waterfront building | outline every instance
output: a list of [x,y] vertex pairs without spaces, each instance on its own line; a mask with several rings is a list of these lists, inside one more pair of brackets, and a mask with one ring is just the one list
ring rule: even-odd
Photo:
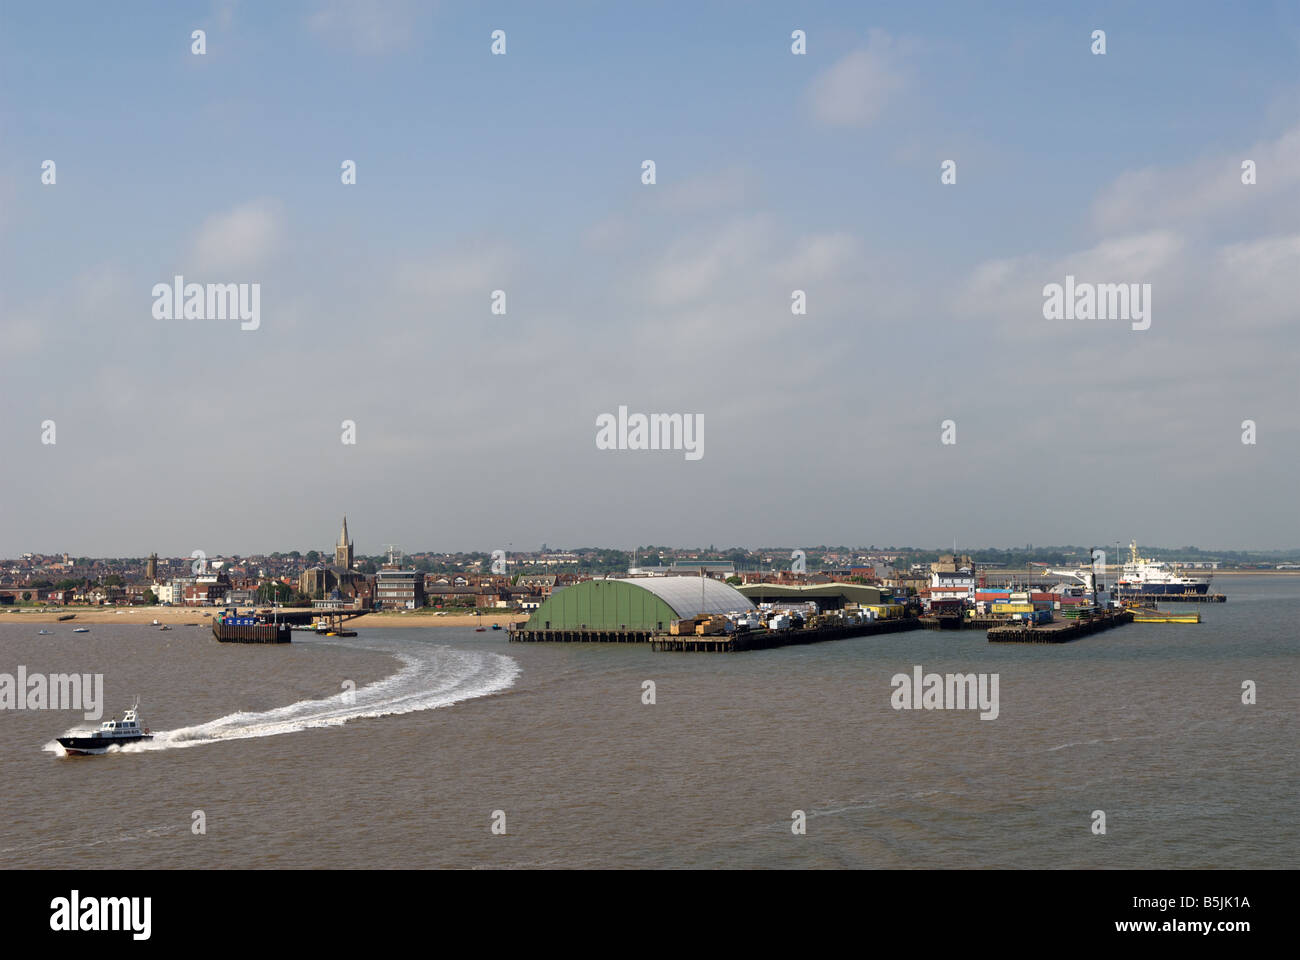
[[976,578],[976,565],[971,557],[965,555],[958,557],[952,554],[944,554],[937,561],[931,564],[929,594],[931,601],[942,600],[975,600]]
[[386,564],[375,574],[375,589],[374,604],[377,609],[416,609],[424,606],[424,574],[414,569],[397,569]]

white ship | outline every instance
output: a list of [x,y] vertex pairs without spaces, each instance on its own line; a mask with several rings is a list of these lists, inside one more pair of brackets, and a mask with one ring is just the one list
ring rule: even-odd
[[111,746],[119,746],[144,740],[152,740],[153,736],[148,729],[141,726],[138,719],[138,696],[135,702],[120,721],[115,719],[104,721],[97,732],[55,738],[69,755],[85,755],[104,754]]
[[1211,575],[1187,576],[1174,565],[1161,561],[1139,557],[1135,540],[1130,542],[1130,560],[1124,564],[1122,573],[1116,584],[1116,590],[1120,596],[1146,595],[1204,595],[1208,592]]

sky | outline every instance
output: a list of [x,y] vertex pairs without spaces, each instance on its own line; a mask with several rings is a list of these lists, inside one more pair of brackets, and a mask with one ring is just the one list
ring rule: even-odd
[[[986,545],[1123,543],[1256,549],[1295,548],[1300,341],[1300,2],[1208,3],[406,3],[5,3],[0,15],[0,557],[28,551],[97,556],[240,554],[328,547],[345,512],[359,553],[577,546],[823,544]],[[1081,283],[1150,285],[1149,328],[1130,318],[1047,319],[1044,288],[1072,276]],[[621,408],[703,421],[698,459],[680,450],[600,449],[596,419]],[[221,316],[159,318],[155,288],[181,274],[187,283],[259,285],[257,329]]]

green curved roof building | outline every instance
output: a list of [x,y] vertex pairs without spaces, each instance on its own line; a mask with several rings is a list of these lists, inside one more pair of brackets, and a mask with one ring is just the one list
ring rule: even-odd
[[556,590],[520,629],[527,631],[666,631],[672,621],[705,613],[726,613],[753,610],[755,605],[731,585],[708,578],[682,576],[595,580],[587,581]]

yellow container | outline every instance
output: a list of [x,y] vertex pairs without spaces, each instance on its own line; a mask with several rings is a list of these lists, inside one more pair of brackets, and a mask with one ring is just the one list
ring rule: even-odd
[[904,609],[903,605],[897,604],[883,604],[869,605],[862,605],[861,609],[866,609],[874,611],[878,619],[884,619],[901,617]]
[[994,603],[991,610],[995,613],[1028,613],[1033,612],[1034,608],[1033,603]]

